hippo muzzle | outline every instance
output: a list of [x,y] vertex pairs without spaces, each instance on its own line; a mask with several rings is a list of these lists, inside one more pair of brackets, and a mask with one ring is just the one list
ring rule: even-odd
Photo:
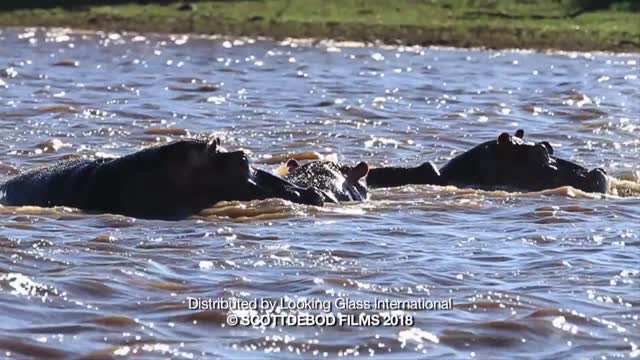
[[609,178],[605,171],[600,168],[596,168],[587,173],[586,177],[582,186],[582,190],[589,192],[602,193],[606,193],[609,191],[610,183]]

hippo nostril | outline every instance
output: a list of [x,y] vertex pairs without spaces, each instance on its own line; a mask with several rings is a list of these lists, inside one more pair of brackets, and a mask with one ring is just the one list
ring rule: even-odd
[[596,168],[587,173],[586,182],[584,190],[591,192],[607,193],[609,189],[609,179],[604,170],[600,168]]
[[524,139],[524,131],[523,129],[519,129],[515,132],[515,136],[521,139]]
[[235,161],[248,162],[248,159],[244,151],[234,151],[236,152],[228,153],[231,159],[232,159]]

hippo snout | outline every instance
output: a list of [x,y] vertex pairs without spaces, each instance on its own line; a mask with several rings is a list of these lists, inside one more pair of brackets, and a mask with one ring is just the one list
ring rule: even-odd
[[239,163],[247,163],[248,165],[248,158],[245,153],[244,151],[235,151],[227,154],[232,161],[236,161]]
[[438,169],[433,163],[429,161],[422,164],[415,169],[415,174],[412,175],[417,179],[416,183],[429,184],[438,184],[438,185],[442,183],[440,171]]
[[599,167],[588,172],[586,177],[584,186],[583,190],[590,192],[599,193],[607,193],[609,189],[609,179],[605,171]]
[[317,189],[313,188],[307,188],[301,192],[300,202],[303,204],[308,205],[320,206],[320,207],[324,206],[324,196]]

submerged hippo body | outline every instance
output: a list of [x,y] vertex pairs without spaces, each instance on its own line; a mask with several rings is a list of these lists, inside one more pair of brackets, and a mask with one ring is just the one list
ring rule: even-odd
[[367,178],[367,184],[371,187],[392,187],[413,184],[452,185],[460,187],[470,187],[484,189],[499,189],[529,191],[536,191],[564,186],[570,186],[589,192],[607,193],[609,186],[609,179],[603,169],[589,170],[575,163],[553,156],[553,149],[548,142],[524,142],[524,131],[518,130],[514,137],[506,133],[501,134],[497,140],[487,141],[453,158],[439,170],[430,161],[414,168],[390,167],[371,168]]
[[584,191],[604,193],[608,192],[609,180],[603,169],[589,170],[575,163],[553,156],[553,149],[549,143],[545,142],[532,143],[524,141],[524,132],[519,129],[514,137],[504,132],[495,140],[485,142],[454,158],[440,169],[442,184],[464,187],[475,187],[485,189],[494,189],[499,188],[512,190],[533,191],[556,188],[562,186],[570,186]]
[[143,218],[177,219],[189,216],[220,201],[245,201],[275,197],[306,204],[322,205],[322,197],[317,191],[296,186],[276,176],[251,167],[243,151],[229,152],[218,151],[219,139],[211,142],[196,140],[182,140],[159,146],[150,147],[129,155],[113,159],[81,159],[65,160],[48,167],[33,170],[11,179],[0,186],[0,204],[12,206],[67,206],[92,211],[113,213]]
[[426,162],[417,167],[380,167],[370,169],[367,179],[367,185],[372,188],[394,187],[413,184],[444,185],[439,171],[432,162]]
[[368,164],[361,162],[353,167],[346,165],[340,165],[330,161],[311,161],[300,166],[296,160],[289,160],[287,163],[288,172],[285,179],[301,187],[312,187],[318,190],[322,193],[324,201],[336,203],[348,201],[362,201],[368,199],[368,190],[363,181],[369,171]]

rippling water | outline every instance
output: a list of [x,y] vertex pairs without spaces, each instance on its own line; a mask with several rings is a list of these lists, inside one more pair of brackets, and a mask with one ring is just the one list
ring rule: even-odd
[[[22,358],[138,356],[183,358],[282,356],[334,357],[338,356],[496,358],[640,357],[639,313],[640,198],[634,195],[638,179],[640,103],[639,55],[629,55],[380,47],[314,42],[72,32],[59,30],[0,29],[0,182],[21,171],[68,156],[125,155],[151,143],[187,136],[220,136],[229,148],[245,148],[262,168],[272,169],[291,152],[304,157],[335,156],[342,161],[415,165],[430,159],[440,166],[456,154],[503,132],[524,128],[531,140],[550,140],[559,155],[591,167],[602,167],[625,182],[626,196],[593,196],[568,188],[525,194],[420,186],[374,191],[371,202],[321,208],[294,205],[279,200],[220,204],[191,219],[177,222],[149,221],[110,215],[87,215],[74,209],[0,208],[0,356]],[[454,311],[402,311],[416,320],[413,327],[233,327],[225,326],[227,311],[189,311],[186,297],[276,299],[284,297],[324,300],[453,299]]]

